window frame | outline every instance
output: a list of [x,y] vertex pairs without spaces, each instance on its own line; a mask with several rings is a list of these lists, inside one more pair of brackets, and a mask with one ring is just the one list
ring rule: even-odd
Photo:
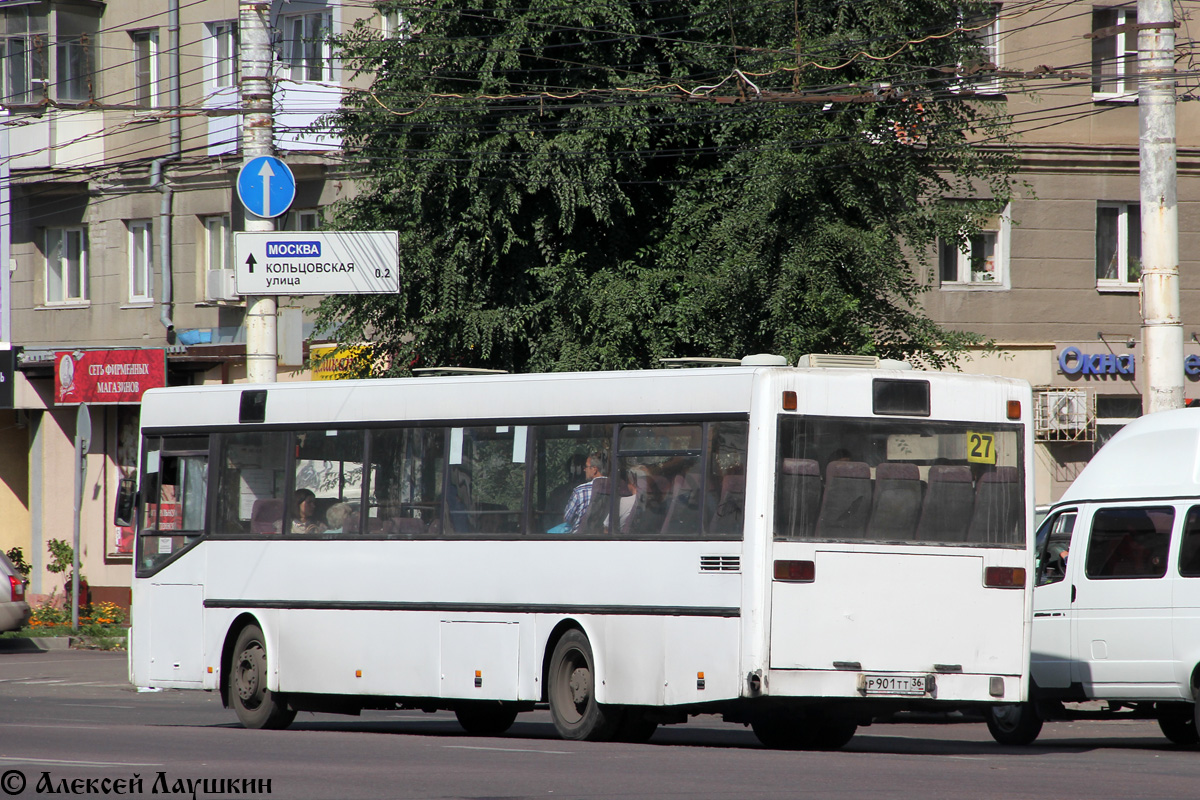
[[[1100,201],[1096,204],[1095,225],[1095,248],[1094,255],[1096,288],[1100,291],[1133,292],[1140,290],[1141,262],[1141,223],[1139,202],[1122,202]],[[1102,211],[1114,209],[1118,212],[1116,219],[1116,239],[1114,256],[1117,260],[1117,278],[1101,278],[1101,227]],[[1131,238],[1137,241],[1138,278],[1132,281],[1129,280]],[[1137,237],[1132,237],[1131,224],[1132,220],[1137,222]]]
[[155,27],[129,31],[132,52],[131,63],[134,78],[132,82],[133,104],[142,109],[153,109],[159,106],[160,83],[158,31]]
[[[979,16],[969,18],[960,15],[960,25],[967,30],[968,35],[980,43],[981,57],[980,64],[991,63],[996,65],[997,69],[1001,68],[1000,31],[999,21],[1003,3],[990,3],[988,10]],[[954,86],[954,92],[973,92],[977,94],[992,95],[1005,94],[1001,80],[997,75],[974,84],[968,76],[962,76]],[[967,65],[959,63],[959,71],[961,75]],[[986,25],[978,25],[987,18]]]
[[[985,227],[967,240],[965,248],[955,247],[953,243],[939,238],[937,244],[938,275],[940,288],[947,290],[1007,290],[1011,288],[1010,264],[1011,221],[1011,202],[995,218],[994,227]],[[992,259],[996,268],[990,272],[998,277],[993,280],[975,280],[975,273],[988,274],[988,270],[973,270],[975,239],[989,234],[994,235],[993,254]],[[946,280],[947,271],[946,264],[953,251],[955,279]]]
[[[280,20],[283,33],[283,64],[290,79],[298,83],[313,82],[333,82],[335,78],[332,47],[327,38],[334,33],[332,11],[328,8],[285,16]],[[314,68],[318,74],[313,76]]]
[[[1111,36],[1092,40],[1092,94],[1094,102],[1113,102],[1132,103],[1138,99],[1137,75],[1138,48],[1136,30],[1126,30]],[[1137,24],[1137,7],[1093,7],[1092,20],[1092,32],[1109,27]],[[1114,80],[1105,81],[1103,68],[1106,61],[1111,61],[1116,67]],[[1101,53],[1109,41],[1113,42],[1113,53],[1110,57]],[[1112,25],[1099,24],[1105,20],[1101,17],[1114,14]],[[1115,83],[1117,89],[1107,92],[1101,88],[1107,83]],[[1133,64],[1133,72],[1129,71],[1129,63]]]
[[213,21],[206,24],[204,81],[210,90],[236,88],[240,60],[240,33],[237,19]]
[[[200,216],[200,220],[203,230],[204,245],[202,250],[203,270],[196,270],[201,276],[201,296],[208,302],[214,302],[223,298],[214,298],[208,293],[209,275],[218,270],[228,270],[233,268],[232,218],[229,213]],[[214,242],[219,242],[222,252],[214,256]],[[218,227],[220,231],[213,230]]]
[[[45,234],[45,243],[44,302],[46,306],[76,306],[88,303],[88,248],[86,226],[47,227]],[[73,240],[79,244],[73,265],[70,254],[64,256],[58,245]],[[77,294],[69,295],[72,276],[77,284]],[[52,272],[54,263],[58,262],[57,277],[52,281]],[[57,298],[52,290],[53,286],[58,288]]]
[[[127,221],[127,229],[129,276],[129,302],[141,304],[153,302],[153,222],[149,219],[137,219]],[[139,277],[142,291],[138,291]]]
[[[47,96],[49,87],[49,64],[46,55],[49,39],[49,19],[48,6],[37,4],[0,9],[0,19],[5,20],[4,27],[6,32],[0,35],[0,101],[12,105],[30,105],[39,102]],[[22,16],[24,31],[8,33],[9,21],[18,16]],[[21,41],[22,47],[19,56],[13,52],[11,42]],[[13,67],[18,64],[22,67],[21,74],[14,77]],[[41,85],[41,93],[35,93],[36,84]],[[12,91],[18,82],[21,87],[20,91]]]

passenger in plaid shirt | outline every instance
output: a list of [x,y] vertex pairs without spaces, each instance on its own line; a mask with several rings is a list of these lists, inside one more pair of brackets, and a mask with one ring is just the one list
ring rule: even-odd
[[606,460],[602,452],[594,452],[588,456],[584,468],[585,482],[574,489],[565,509],[564,516],[564,522],[573,533],[579,531],[581,527],[592,498],[593,490],[593,482],[595,478],[604,476]]

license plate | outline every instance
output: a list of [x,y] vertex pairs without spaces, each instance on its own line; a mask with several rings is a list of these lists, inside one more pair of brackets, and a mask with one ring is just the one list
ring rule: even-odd
[[864,674],[860,676],[860,689],[864,695],[890,695],[923,696],[929,692],[929,676],[925,675],[908,676],[898,675]]

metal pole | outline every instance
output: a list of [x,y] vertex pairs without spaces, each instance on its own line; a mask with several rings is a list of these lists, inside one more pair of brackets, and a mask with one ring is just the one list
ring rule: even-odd
[[[272,4],[265,0],[240,0],[239,12],[241,45],[240,76],[242,107],[242,148],[244,165],[258,156],[273,156],[273,75],[274,55],[268,18]],[[277,338],[276,327],[277,309],[274,297],[246,297],[246,350],[248,379],[255,383],[275,383],[277,375]],[[262,218],[244,210],[244,230],[250,232],[271,232],[276,229],[273,218]]]
[[75,473],[73,551],[71,584],[72,602],[72,630],[77,631],[79,626],[81,541],[81,523],[83,495],[87,467],[86,458],[89,452],[92,433],[90,410],[86,404],[81,404],[77,410],[75,440]]
[[1143,342],[1146,371],[1146,389],[1143,402],[1146,414],[1184,406],[1183,329],[1180,308],[1178,224],[1176,173],[1176,135],[1174,61],[1175,41],[1172,0],[1138,0],[1137,10],[1139,55],[1140,171]]

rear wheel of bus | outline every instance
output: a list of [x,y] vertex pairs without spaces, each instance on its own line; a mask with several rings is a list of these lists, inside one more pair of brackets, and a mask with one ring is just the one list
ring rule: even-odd
[[778,712],[765,713],[756,718],[750,725],[756,736],[764,746],[775,749],[808,750],[836,750],[845,746],[855,735],[858,725],[852,717],[833,712],[809,711],[796,713]]
[[512,704],[481,702],[461,706],[455,709],[456,718],[466,733],[476,736],[497,736],[506,732],[514,722],[518,713],[516,707]]
[[575,740],[608,741],[614,737],[621,723],[622,707],[602,705],[596,701],[594,692],[595,664],[589,640],[581,631],[574,629],[565,633],[556,645],[551,656],[548,674],[547,697],[555,727],[562,738]]
[[229,701],[243,726],[250,729],[273,729],[278,730],[287,728],[295,718],[296,712],[277,700],[277,696],[266,687],[267,671],[267,653],[264,634],[257,625],[247,625],[238,635],[228,676],[228,693]]
[[1023,702],[1023,703],[990,705],[986,713],[987,726],[994,739],[1000,744],[1021,746],[1031,744],[1038,736],[1044,723],[1033,702]]

